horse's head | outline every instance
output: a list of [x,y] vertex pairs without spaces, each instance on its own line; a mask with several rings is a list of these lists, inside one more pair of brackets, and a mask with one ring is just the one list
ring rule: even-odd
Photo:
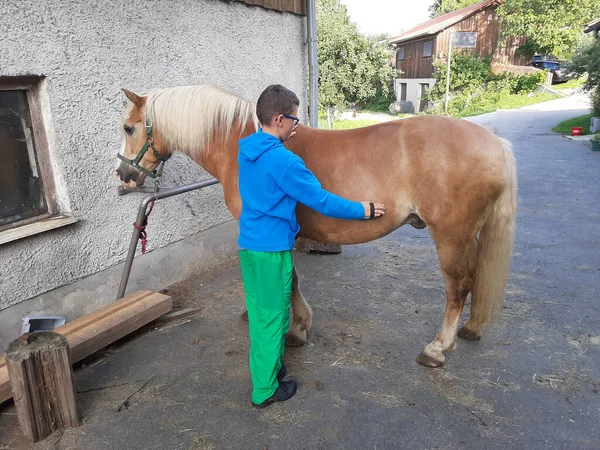
[[124,185],[131,187],[142,186],[147,176],[154,178],[161,175],[155,169],[170,156],[161,148],[159,137],[153,134],[152,121],[146,114],[146,103],[147,97],[138,95],[126,89],[122,90],[131,102],[123,117],[124,141],[121,152],[117,155],[121,161],[116,170],[118,176]]

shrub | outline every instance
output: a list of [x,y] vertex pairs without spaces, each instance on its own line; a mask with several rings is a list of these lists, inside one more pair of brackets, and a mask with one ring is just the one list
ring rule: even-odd
[[[472,56],[464,52],[458,52],[453,56],[450,69],[451,76],[450,81],[450,92],[472,92],[483,86],[489,80],[491,71],[491,57]],[[436,60],[434,63],[434,71],[437,82],[429,92],[429,100],[435,102],[444,99],[446,85],[447,63],[443,60]]]
[[[517,75],[508,71],[495,75],[491,71],[491,58],[469,55],[460,51],[451,62],[450,99],[448,109],[448,113],[452,115],[463,114],[466,109],[485,109],[498,102],[501,97],[512,94],[524,94],[532,92],[538,84],[545,80],[546,72],[542,71],[530,74]],[[434,106],[428,111],[434,113],[443,113],[446,83],[447,65],[444,61],[439,60],[434,63],[437,82],[428,94],[428,98]]]
[[600,117],[600,85],[598,85],[595,90],[592,94],[591,98],[592,106],[592,116],[595,117]]
[[370,111],[389,112],[388,108],[390,104],[396,101],[396,97],[392,88],[387,93],[383,93],[380,89],[377,95],[369,100],[365,103],[363,108]]

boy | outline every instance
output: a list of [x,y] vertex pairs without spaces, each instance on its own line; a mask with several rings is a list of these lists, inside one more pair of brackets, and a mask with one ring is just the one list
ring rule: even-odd
[[282,361],[289,322],[289,313],[293,273],[292,249],[299,228],[294,211],[298,201],[327,216],[344,219],[363,219],[382,216],[386,210],[382,204],[352,202],[323,190],[317,179],[306,167],[302,159],[285,148],[282,143],[294,135],[299,120],[296,116],[300,101],[293,92],[280,85],[273,85],[266,88],[257,101],[257,116],[263,128],[239,142],[239,187],[242,200],[239,242],[241,267],[248,311],[250,344],[250,369],[253,388],[252,405],[261,409],[275,402],[289,400],[297,391],[297,381],[282,381],[287,371]]

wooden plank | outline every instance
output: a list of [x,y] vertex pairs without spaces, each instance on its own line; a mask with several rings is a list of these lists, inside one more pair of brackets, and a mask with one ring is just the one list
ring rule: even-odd
[[136,295],[126,297],[91,314],[71,322],[55,330],[68,338],[71,348],[71,355],[74,363],[97,351],[166,313],[172,309],[172,297],[150,291],[138,291]]
[[255,6],[259,6],[264,8],[284,12],[289,12],[301,15],[306,15],[305,6],[305,0],[237,0],[246,4]]
[[72,224],[77,222],[77,219],[73,217],[60,215],[60,216],[52,217],[29,224],[10,229],[4,231],[0,231],[0,245],[27,237],[54,229]]
[[[71,360],[75,363],[165,314],[172,310],[172,301],[171,297],[151,291],[139,291],[74,320],[54,330],[67,338],[71,349]],[[5,360],[1,356],[0,361],[0,403],[12,397]]]
[[0,358],[0,403],[9,399],[12,397],[12,392],[9,379],[8,371],[6,366],[6,362],[3,354]]
[[93,312],[80,317],[64,325],[59,328],[61,334],[67,336],[93,324],[93,323],[105,318],[112,314],[117,313],[123,309],[154,294],[152,291],[138,291],[112,303],[104,306],[98,309]]

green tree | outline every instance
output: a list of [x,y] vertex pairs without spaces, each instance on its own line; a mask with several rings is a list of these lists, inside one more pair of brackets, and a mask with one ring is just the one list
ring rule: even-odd
[[434,18],[462,8],[470,6],[481,1],[482,0],[437,0],[429,7],[430,17]]
[[351,103],[367,100],[373,97],[379,92],[388,93],[390,88],[390,83],[394,75],[394,70],[391,65],[391,56],[387,48],[387,42],[380,40],[376,37],[367,37],[359,32],[356,25],[350,21],[346,8],[337,0],[317,0],[317,22],[319,77],[319,102],[321,107],[327,109],[330,116],[334,106],[342,109]]
[[577,47],[584,25],[600,14],[600,2],[596,0],[507,0],[498,9],[498,13],[501,19],[503,34],[507,36],[518,36],[525,35],[528,39],[527,49],[531,53],[551,53],[561,58],[569,58]]
[[593,90],[592,97],[593,116],[600,117],[600,39],[591,39],[583,42],[581,46],[573,57],[570,65],[570,69],[579,75],[587,74],[588,77],[585,86],[588,89]]

